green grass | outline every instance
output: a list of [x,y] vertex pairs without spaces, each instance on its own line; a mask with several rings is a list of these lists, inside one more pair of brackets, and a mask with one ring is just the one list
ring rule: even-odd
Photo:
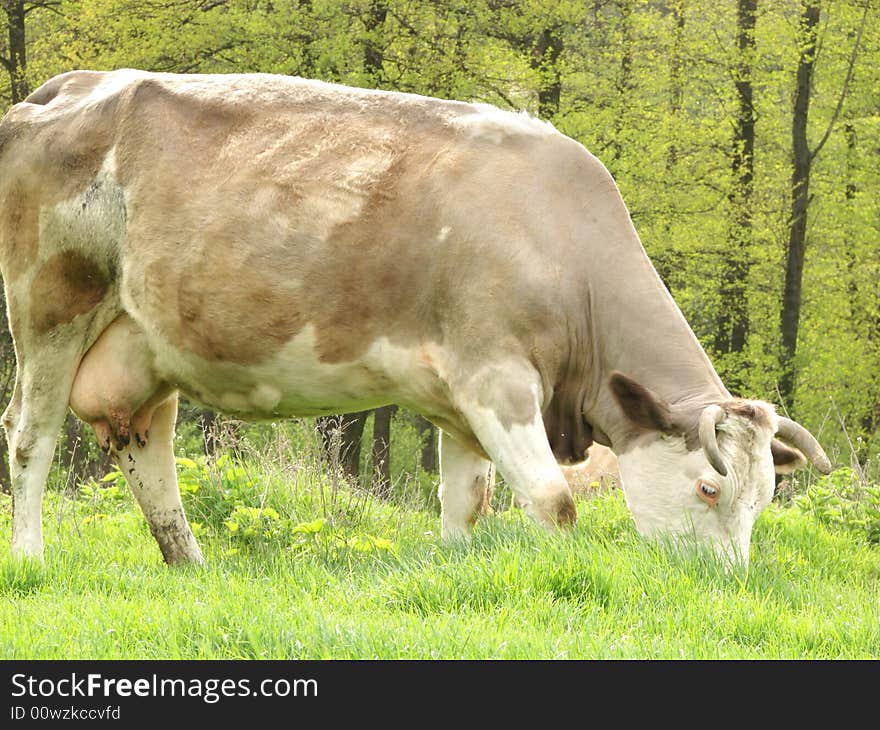
[[[511,509],[482,520],[471,543],[446,545],[439,540],[439,518],[431,505],[420,509],[416,500],[384,504],[340,486],[313,466],[281,471],[254,466],[186,462],[180,466],[188,513],[198,526],[206,567],[166,568],[130,495],[112,479],[71,494],[51,489],[44,508],[45,563],[0,560],[0,656],[6,659],[411,658],[723,659],[880,658],[880,548],[860,531],[823,522],[795,503],[766,510],[755,528],[750,569],[728,572],[704,554],[690,554],[638,537],[619,492],[580,501],[578,526],[569,535],[546,534]],[[11,498],[0,494],[0,537],[9,545]]]

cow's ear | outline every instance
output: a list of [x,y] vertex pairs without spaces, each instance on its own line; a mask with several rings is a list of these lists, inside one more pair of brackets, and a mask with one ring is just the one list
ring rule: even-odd
[[776,439],[771,440],[771,451],[774,463],[775,473],[782,475],[791,473],[806,466],[807,461],[802,452],[794,448],[788,446]]
[[673,430],[672,418],[669,404],[647,388],[622,373],[616,371],[611,374],[610,381],[611,390],[618,403],[630,422],[639,427],[645,429],[669,432]]

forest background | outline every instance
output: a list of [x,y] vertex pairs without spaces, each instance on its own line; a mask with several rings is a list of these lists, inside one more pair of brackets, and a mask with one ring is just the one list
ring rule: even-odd
[[[596,154],[615,176],[649,256],[726,383],[734,394],[769,400],[815,433],[828,451],[864,466],[880,452],[880,211],[880,24],[869,0],[434,0],[1,0],[0,5],[0,105],[5,110],[53,75],[68,70],[130,67],[169,72],[270,72],[491,104],[545,118]],[[380,492],[390,484],[390,445],[397,428],[416,435],[423,470],[436,470],[436,440],[430,423],[393,407],[317,421],[329,449],[334,443],[348,472],[370,480]],[[78,483],[111,469],[76,419],[68,417],[57,462]],[[178,428],[191,447],[211,450],[221,417],[194,404],[184,404]],[[0,408],[4,408],[14,384],[14,350],[3,316],[0,331]],[[0,438],[0,486],[9,489],[5,441]],[[245,426],[223,422],[232,431]]]

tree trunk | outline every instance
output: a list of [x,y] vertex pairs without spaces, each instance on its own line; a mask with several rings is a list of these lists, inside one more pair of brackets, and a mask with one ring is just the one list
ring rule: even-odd
[[359,480],[360,468],[361,440],[367,418],[371,411],[365,411],[335,416],[326,416],[317,418],[317,426],[322,439],[325,456],[328,460],[332,469],[341,468],[346,477],[356,484]]
[[384,77],[383,69],[384,57],[383,47],[378,41],[377,32],[385,23],[388,11],[387,3],[382,0],[372,0],[369,4],[363,21],[367,34],[364,39],[364,70],[370,76],[373,86],[377,87],[381,85]]
[[372,489],[377,496],[384,499],[389,497],[391,485],[390,459],[391,422],[394,412],[398,409],[394,404],[375,409],[374,416],[372,450],[372,467],[373,475]]
[[27,63],[25,25],[25,0],[3,0],[3,6],[7,14],[9,46],[9,57],[3,60],[10,77],[11,91],[11,100],[13,104],[23,101],[30,92],[26,76]]
[[[669,5],[675,22],[675,27],[673,31],[673,47],[670,62],[670,114],[675,120],[680,113],[683,97],[683,91],[681,74],[682,68],[682,49],[684,42],[685,14],[684,16],[683,0],[676,0]],[[666,163],[667,170],[674,168],[678,159],[678,148],[674,140],[668,148]]]
[[436,427],[429,421],[422,416],[417,414],[415,418],[415,424],[421,440],[422,440],[422,447],[420,463],[421,469],[432,473],[437,472],[438,464],[438,437]]
[[[755,48],[755,29],[757,0],[738,0],[737,29],[739,56],[735,72],[735,82],[738,104],[734,133],[731,166],[733,185],[729,198],[731,210],[731,227],[728,234],[728,253],[723,263],[721,277],[721,299],[714,348],[722,357],[722,378],[734,393],[742,389],[747,365],[743,358],[749,330],[747,283],[749,274],[752,236],[752,222],[755,122],[751,64]],[[723,358],[732,354],[734,358]]]
[[546,120],[553,118],[559,112],[561,95],[561,76],[557,63],[563,48],[563,43],[556,28],[545,28],[540,33],[532,49],[531,67],[539,72],[540,78],[538,93],[538,109],[539,117]]
[[[617,97],[620,102],[614,125],[614,137],[610,146],[610,166],[619,161],[623,151],[622,136],[627,123],[625,117],[625,111],[631,102],[633,93],[632,64],[633,29],[632,17],[633,13],[633,0],[616,0],[620,15],[620,23],[621,37],[619,49],[620,56],[619,73],[615,82]],[[612,175],[616,170],[612,169]]]
[[793,408],[793,396],[795,388],[795,363],[802,296],[802,281],[805,256],[807,216],[809,201],[809,187],[812,157],[807,138],[807,128],[811,89],[817,44],[817,31],[820,14],[819,0],[805,0],[800,21],[799,43],[801,50],[797,71],[797,83],[794,104],[792,128],[793,162],[790,225],[781,321],[782,354],[781,358],[780,395],[791,412]]
[[[670,91],[669,108],[669,115],[674,127],[678,126],[683,99],[682,70],[685,20],[684,7],[684,0],[674,0],[668,5],[674,20],[673,39],[670,57],[669,78]],[[654,255],[653,261],[658,274],[669,292],[673,293],[673,275],[683,268],[683,255],[673,246],[669,246],[665,250]],[[674,170],[678,163],[679,149],[674,139],[668,147],[665,162],[665,170],[670,179],[673,179]],[[672,216],[667,216],[664,223],[664,229],[667,240],[671,240],[672,232]]]

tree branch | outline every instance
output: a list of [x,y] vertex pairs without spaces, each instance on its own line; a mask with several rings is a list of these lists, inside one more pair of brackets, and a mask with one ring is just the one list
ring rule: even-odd
[[56,7],[62,5],[62,0],[39,0],[26,5],[24,9],[24,15],[27,16],[32,11],[38,9],[45,9],[50,10],[60,15],[64,14]]
[[848,68],[837,104],[827,127],[822,137],[817,145],[809,154],[811,160],[815,158],[827,141],[831,133],[842,108],[852,76],[855,63],[863,34],[870,5],[870,0],[865,0],[863,15],[861,21],[850,58]]

